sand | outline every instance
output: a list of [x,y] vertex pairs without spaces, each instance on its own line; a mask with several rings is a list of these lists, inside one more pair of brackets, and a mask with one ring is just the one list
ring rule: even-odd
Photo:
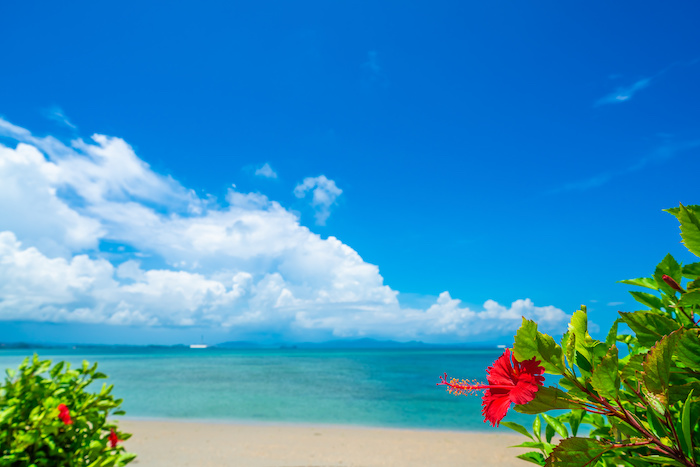
[[318,425],[278,425],[161,421],[121,420],[119,429],[133,434],[132,438],[125,442],[126,449],[139,455],[131,465],[149,467],[221,466],[262,467],[385,467],[525,466],[529,464],[514,457],[528,450],[508,447],[523,442],[525,438],[503,427],[502,434],[468,432],[407,430]]

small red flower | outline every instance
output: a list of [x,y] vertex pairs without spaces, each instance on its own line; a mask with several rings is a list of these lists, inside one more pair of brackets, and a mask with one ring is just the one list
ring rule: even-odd
[[534,399],[536,393],[543,384],[544,380],[544,368],[538,365],[542,363],[534,358],[520,362],[512,355],[510,350],[506,349],[503,355],[498,358],[491,367],[487,368],[487,380],[489,384],[485,384],[474,381],[458,380],[454,378],[448,381],[446,372],[441,378],[441,382],[437,385],[446,385],[449,392],[456,395],[465,394],[480,390],[485,390],[482,402],[482,413],[485,417],[485,422],[491,422],[492,426],[498,426],[500,422],[505,416],[512,403],[519,404],[524,404]]
[[73,424],[73,420],[71,419],[70,412],[68,408],[65,404],[62,403],[58,405],[59,414],[58,417],[65,425],[69,425]]
[[110,433],[108,436],[109,441],[111,449],[116,447],[118,442],[121,441],[118,437],[118,436],[114,429],[111,429]]

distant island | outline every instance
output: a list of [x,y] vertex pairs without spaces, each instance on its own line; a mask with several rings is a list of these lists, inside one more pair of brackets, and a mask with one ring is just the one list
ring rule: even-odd
[[0,342],[0,350],[21,349],[68,349],[113,348],[158,348],[189,349],[236,349],[245,350],[268,349],[297,349],[301,350],[328,349],[346,350],[359,349],[441,349],[488,349],[505,348],[504,344],[486,343],[442,344],[427,343],[419,341],[400,342],[389,340],[379,340],[368,338],[360,339],[343,339],[320,342],[302,342],[264,343],[249,341],[229,341],[211,345],[207,344],[141,345],[109,344],[58,344],[15,342]]

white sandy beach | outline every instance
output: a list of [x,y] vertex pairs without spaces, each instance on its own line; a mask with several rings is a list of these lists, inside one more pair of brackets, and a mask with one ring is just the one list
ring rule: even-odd
[[528,450],[507,448],[526,440],[503,426],[503,434],[447,431],[433,431],[367,428],[319,425],[284,425],[217,423],[171,421],[149,421],[121,420],[119,429],[134,434],[125,444],[126,449],[139,455],[133,465],[152,467],[183,467],[188,466],[217,467],[221,466],[260,467],[393,467],[518,466],[523,467],[528,464],[514,456]]

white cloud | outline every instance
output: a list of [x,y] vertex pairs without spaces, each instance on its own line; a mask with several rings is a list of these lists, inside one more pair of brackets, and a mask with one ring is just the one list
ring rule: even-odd
[[593,106],[599,106],[607,104],[620,103],[628,101],[639,91],[649,86],[652,78],[643,78],[628,86],[619,87],[613,92],[599,99]]
[[[15,147],[0,146],[0,320],[134,324],[149,326],[219,326],[237,333],[273,332],[279,335],[302,338],[356,337],[361,336],[455,342],[483,333],[494,336],[511,334],[518,327],[521,314],[538,320],[544,329],[564,326],[567,316],[555,307],[537,307],[528,300],[517,300],[509,308],[488,300],[480,311],[464,307],[445,291],[429,309],[401,308],[396,292],[386,285],[376,266],[365,262],[357,252],[334,237],[323,239],[299,223],[298,216],[261,194],[229,191],[224,206],[214,206],[170,178],[154,173],[124,140],[95,134],[89,143],[78,139],[68,146],[51,137],[40,138],[0,118],[0,133],[16,142]],[[312,204],[324,222],[341,191],[332,180],[323,176],[305,179],[294,191],[301,197],[312,191]],[[107,253],[99,248],[105,242],[128,246]]]
[[297,185],[294,190],[295,197],[304,198],[310,190],[312,193],[311,205],[315,211],[316,223],[323,226],[330,215],[331,207],[336,203],[336,199],[342,194],[342,190],[337,187],[334,181],[329,179],[323,175],[316,177],[306,177],[303,182]]
[[272,178],[276,179],[278,177],[277,173],[273,170],[269,164],[270,163],[265,163],[264,165],[259,168],[255,171],[255,175],[267,178]]

